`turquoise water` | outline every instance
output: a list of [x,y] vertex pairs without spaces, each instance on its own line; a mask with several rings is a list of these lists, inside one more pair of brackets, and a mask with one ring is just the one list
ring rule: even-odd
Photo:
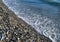
[[[60,3],[58,1],[55,1],[53,2],[52,1],[50,2],[50,1],[44,1],[44,0],[42,1],[42,0],[3,0],[3,1],[8,6],[9,9],[11,9],[19,17],[22,18],[23,20],[26,21],[27,23],[30,24],[31,26],[33,26],[36,31],[39,32],[40,34],[45,35],[46,37],[49,37],[53,42],[60,42],[60,8],[59,8],[60,7],[58,4]],[[56,4],[53,4],[53,3],[56,3]],[[52,3],[51,2],[52,2]],[[58,3],[58,4],[57,3]],[[53,4],[53,5],[52,4]]]

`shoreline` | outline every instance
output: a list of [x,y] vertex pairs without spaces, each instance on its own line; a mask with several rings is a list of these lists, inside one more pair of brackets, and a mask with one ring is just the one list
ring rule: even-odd
[[[20,23],[20,25],[22,25],[23,27],[27,27],[33,30],[34,32],[37,33],[36,35],[38,35],[39,37],[41,38],[41,37],[44,37],[44,40],[46,38],[47,40],[50,40],[46,42],[51,42],[51,40],[43,35],[40,34],[30,25],[27,23],[20,18],[17,17],[14,12],[8,9],[8,7],[2,2],[2,0],[0,0],[0,2],[1,4],[0,4],[0,7],[2,7],[4,12],[9,13],[9,16],[13,17],[14,18],[16,19],[16,21],[18,21]],[[40,37],[40,36],[42,36]],[[15,24],[14,24],[15,25]],[[45,40],[46,41],[46,40]]]

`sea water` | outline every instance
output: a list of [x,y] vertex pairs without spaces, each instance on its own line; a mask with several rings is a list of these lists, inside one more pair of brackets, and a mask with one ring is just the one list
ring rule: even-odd
[[[21,18],[26,22],[32,26],[34,27],[34,29],[42,35],[46,35],[45,36],[50,38],[53,42],[60,42],[60,10],[59,6],[51,5],[40,0],[4,0],[2,1],[6,4],[4,5],[7,5],[9,9],[13,11],[17,16]],[[48,1],[47,0],[47,2],[48,2]],[[57,2],[58,2],[58,1],[57,0]]]

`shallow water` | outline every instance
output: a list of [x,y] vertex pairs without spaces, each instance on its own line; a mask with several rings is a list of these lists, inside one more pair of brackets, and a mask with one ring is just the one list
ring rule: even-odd
[[33,26],[38,33],[39,31],[39,33],[48,37],[54,42],[60,42],[60,11],[59,7],[53,5],[53,6],[42,1],[38,0],[3,0],[3,1],[9,8],[10,9],[14,12],[15,12],[16,15],[21,18],[29,24]]

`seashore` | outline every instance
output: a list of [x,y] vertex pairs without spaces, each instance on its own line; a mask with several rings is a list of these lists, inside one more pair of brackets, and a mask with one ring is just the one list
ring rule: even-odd
[[3,0],[0,0],[0,42],[52,42],[49,38],[44,36],[44,35],[39,34],[33,27],[24,21],[20,18],[16,17],[18,16],[16,15],[15,14],[13,11],[9,10],[7,6],[1,1]]

